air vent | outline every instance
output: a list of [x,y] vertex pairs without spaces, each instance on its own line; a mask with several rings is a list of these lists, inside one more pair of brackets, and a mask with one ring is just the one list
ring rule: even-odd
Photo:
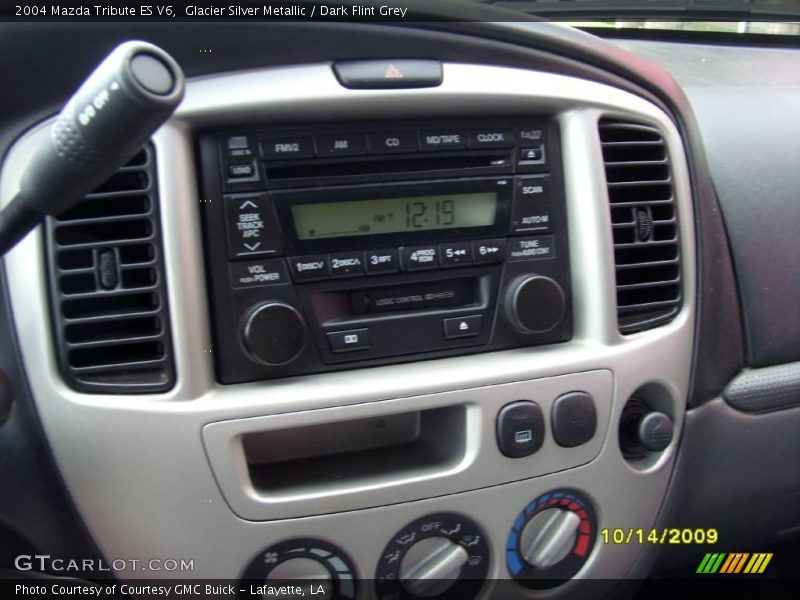
[[656,128],[643,124],[605,119],[600,121],[599,128],[609,197],[615,256],[618,323],[620,332],[627,334],[652,328],[671,321],[679,310],[681,302],[681,275],[677,217],[669,161],[665,142]]
[[74,389],[86,392],[119,393],[141,393],[165,391],[174,385],[174,372],[164,276],[155,165],[153,147],[147,146],[96,190],[63,214],[47,220],[48,267],[53,318],[60,366],[64,379]]

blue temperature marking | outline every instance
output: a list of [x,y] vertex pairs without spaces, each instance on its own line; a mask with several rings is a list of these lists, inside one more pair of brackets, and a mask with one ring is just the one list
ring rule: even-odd
[[541,504],[545,504],[550,497],[550,495],[549,494],[545,494],[538,499],[538,503]]
[[523,568],[523,567],[515,551],[508,550],[507,553],[507,564],[510,571],[512,575],[517,575]]
[[512,550],[516,550],[518,537],[518,533],[516,531],[512,530],[509,536],[508,540],[507,549]]
[[518,516],[518,517],[514,523],[514,529],[519,531],[520,530],[521,530],[524,524],[525,515],[523,513]]

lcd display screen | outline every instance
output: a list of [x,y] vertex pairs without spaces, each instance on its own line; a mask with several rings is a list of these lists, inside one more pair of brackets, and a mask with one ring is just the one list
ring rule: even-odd
[[309,240],[356,236],[402,233],[418,231],[493,226],[495,222],[498,197],[498,191],[391,198],[291,205],[291,209],[298,240]]

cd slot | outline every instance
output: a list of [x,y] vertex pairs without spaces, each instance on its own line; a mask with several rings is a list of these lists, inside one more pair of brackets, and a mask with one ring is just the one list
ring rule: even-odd
[[465,152],[449,155],[415,155],[375,157],[361,157],[357,159],[316,161],[300,164],[266,165],[267,178],[270,182],[330,178],[348,178],[407,173],[426,175],[455,170],[461,171],[468,170],[472,173],[491,173],[507,171],[511,164],[511,156],[508,151],[495,151],[476,153]]

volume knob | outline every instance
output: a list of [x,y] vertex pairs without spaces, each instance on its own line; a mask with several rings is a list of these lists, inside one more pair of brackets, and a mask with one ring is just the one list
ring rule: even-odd
[[505,291],[503,302],[503,310],[505,318],[512,328],[523,334],[542,333],[550,330],[557,326],[565,313],[566,303],[564,292],[559,284],[551,278],[539,275],[525,274],[517,277],[510,282]]
[[290,363],[300,355],[306,345],[306,324],[301,314],[291,305],[276,300],[268,300],[252,306],[242,319],[241,334],[241,342],[246,353],[254,362],[267,366],[280,366]]

